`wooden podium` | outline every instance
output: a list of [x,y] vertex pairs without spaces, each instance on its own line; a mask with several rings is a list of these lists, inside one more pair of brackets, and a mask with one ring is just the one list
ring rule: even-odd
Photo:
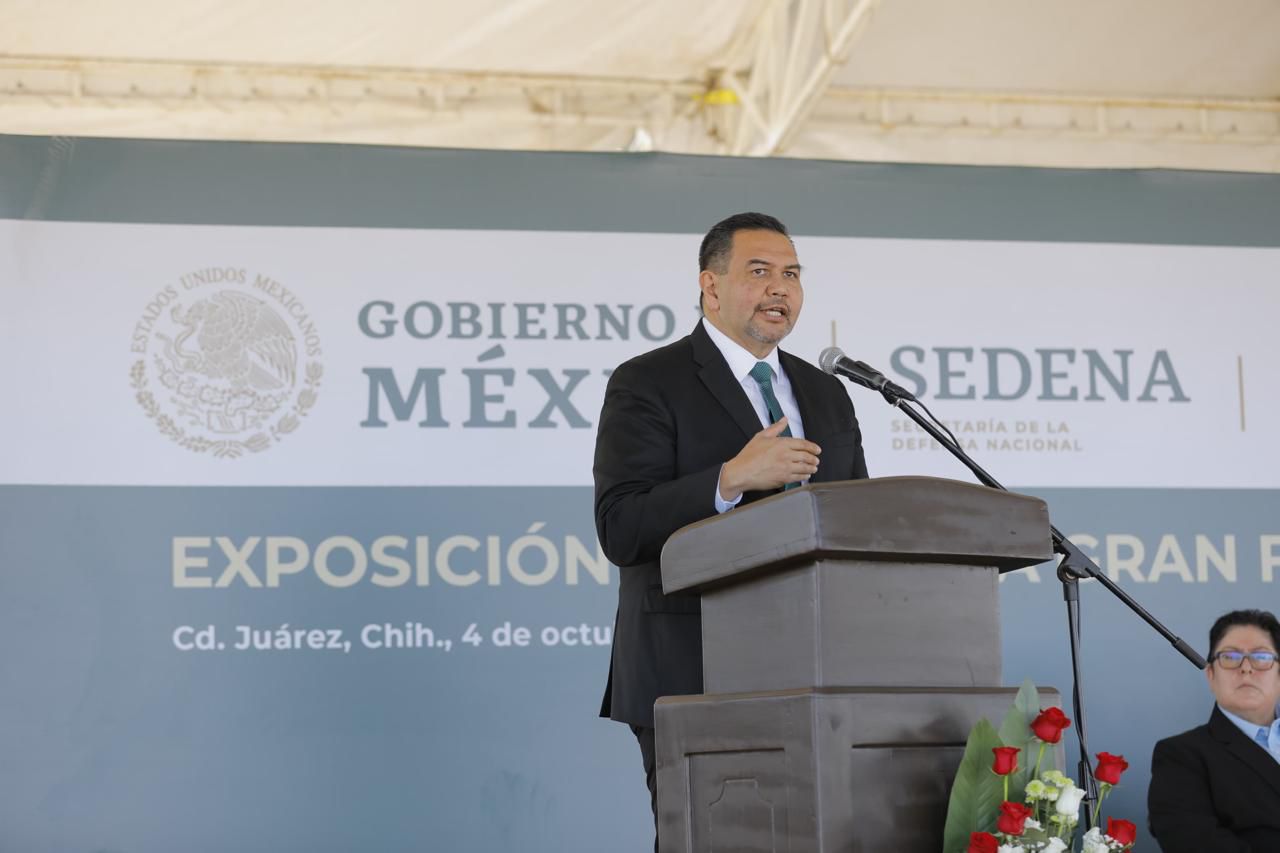
[[[702,695],[661,698],[655,706],[659,841],[661,853],[852,852],[938,853],[948,796],[969,729],[983,715],[998,725],[1017,690],[1002,688],[997,574],[1052,559],[1047,507],[1039,499],[949,480],[901,477],[807,486],[780,494],[676,531],[662,553],[663,592],[695,591],[701,594],[704,686]],[[1041,702],[1058,705],[1057,691],[1044,690]]]

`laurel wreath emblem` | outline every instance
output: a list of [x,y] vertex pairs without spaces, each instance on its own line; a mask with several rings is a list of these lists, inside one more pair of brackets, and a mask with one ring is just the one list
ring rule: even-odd
[[264,431],[257,432],[243,440],[233,439],[211,440],[203,436],[190,434],[162,410],[148,386],[144,360],[138,360],[130,368],[130,384],[135,390],[135,398],[149,418],[155,421],[160,431],[183,448],[199,453],[211,453],[214,457],[237,458],[248,453],[257,453],[267,449],[284,436],[296,430],[315,404],[323,373],[323,366],[317,361],[308,362],[304,368],[303,385],[290,409]]
[[166,324],[152,328],[149,338],[155,345],[130,365],[129,380],[138,404],[160,432],[185,449],[224,459],[261,453],[298,429],[315,405],[324,373],[317,347],[307,353],[312,357],[297,370],[298,340],[276,310],[257,296],[237,290],[221,290],[206,294],[188,306],[170,301]]

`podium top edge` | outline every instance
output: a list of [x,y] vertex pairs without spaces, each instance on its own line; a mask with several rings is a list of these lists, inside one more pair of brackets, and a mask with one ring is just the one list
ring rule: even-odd
[[894,562],[929,562],[994,567],[1006,571],[1048,561],[1053,555],[1047,504],[1039,498],[949,479],[915,476],[902,476],[806,485],[761,499],[676,531],[665,544],[662,555],[663,588],[667,593],[725,584],[810,558],[831,557]]

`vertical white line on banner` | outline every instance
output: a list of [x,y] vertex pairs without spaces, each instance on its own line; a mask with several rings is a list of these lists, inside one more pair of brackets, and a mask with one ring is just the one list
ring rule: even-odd
[[1240,428],[1243,433],[1246,429],[1245,406],[1244,391],[1243,366],[1243,359],[1242,355],[1237,355],[1238,379],[1238,386],[1240,402]]
[[837,336],[836,327],[836,320],[833,319],[831,322],[831,346],[836,346],[836,334]]

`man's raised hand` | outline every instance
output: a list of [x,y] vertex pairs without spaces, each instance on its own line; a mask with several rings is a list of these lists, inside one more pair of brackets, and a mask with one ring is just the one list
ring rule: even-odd
[[776,489],[790,483],[803,481],[817,471],[821,448],[812,442],[799,438],[780,436],[781,432],[787,427],[786,416],[755,434],[741,451],[723,466],[720,477],[719,490],[722,499],[731,503],[744,492]]

